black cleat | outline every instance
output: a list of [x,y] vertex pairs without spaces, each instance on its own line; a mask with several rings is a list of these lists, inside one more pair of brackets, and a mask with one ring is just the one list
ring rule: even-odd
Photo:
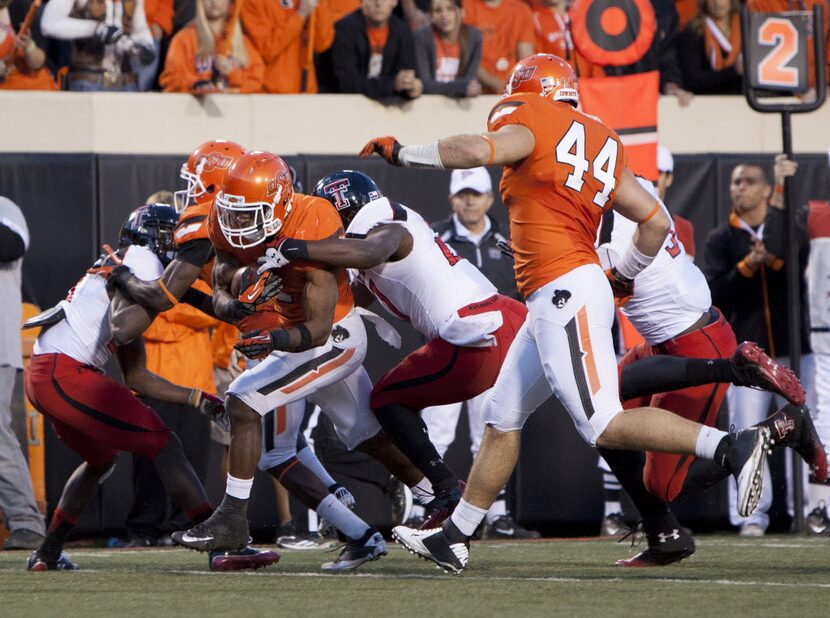
[[338,572],[354,570],[366,562],[377,560],[388,553],[386,542],[381,534],[374,528],[370,527],[360,539],[349,540],[338,557],[332,562],[324,563],[321,567],[323,571],[332,572]]
[[826,505],[822,500],[819,505],[810,512],[806,519],[807,526],[811,533],[817,535],[823,535],[830,534],[830,517],[829,519]]
[[411,553],[425,560],[432,561],[439,568],[454,575],[460,574],[466,567],[469,557],[469,539],[462,543],[451,543],[444,529],[438,528],[427,530],[418,530],[402,526],[396,526],[393,530],[393,538]]
[[220,506],[209,518],[186,531],[176,531],[171,536],[172,540],[178,545],[199,551],[232,551],[243,550],[248,544],[249,538],[247,517],[243,514],[235,514],[229,513]]
[[253,570],[265,567],[278,562],[281,556],[278,552],[268,550],[264,551],[251,547],[245,547],[244,549],[235,551],[223,551],[219,550],[211,551],[209,555],[209,569],[215,571],[224,571]]
[[668,513],[657,521],[647,524],[643,521],[649,548],[633,557],[616,561],[615,566],[632,567],[653,567],[664,566],[678,562],[694,554],[696,547],[691,533],[679,524],[673,514]]
[[726,455],[726,466],[731,472],[737,481],[737,509],[740,516],[747,517],[753,513],[757,507],[763,487],[763,472],[767,454],[771,448],[772,442],[769,429],[765,425],[744,430],[737,433]]
[[818,483],[824,483],[828,477],[827,460],[827,453],[815,428],[809,409],[805,406],[797,407],[793,405],[787,405],[758,424],[768,428],[775,445],[790,447],[798,453],[811,469],[811,477]]
[[438,528],[451,514],[462,498],[466,485],[464,481],[458,480],[457,486],[450,489],[439,492],[432,501],[425,506],[426,511],[424,520],[419,529],[424,530]]
[[540,533],[534,530],[529,530],[516,523],[510,515],[504,515],[496,518],[492,523],[485,525],[482,535],[482,539],[486,540],[501,539],[517,540],[526,539],[537,539],[541,537]]
[[53,570],[79,570],[80,568],[76,563],[72,562],[69,555],[62,553],[56,561],[47,561],[39,557],[37,551],[31,554],[27,560],[26,567],[27,571],[38,572]]
[[805,401],[805,393],[802,385],[795,374],[789,369],[777,363],[766,354],[753,342],[743,342],[738,347],[730,359],[734,376],[733,383],[739,386],[745,386],[757,388],[774,392],[782,396],[794,405],[801,406]]

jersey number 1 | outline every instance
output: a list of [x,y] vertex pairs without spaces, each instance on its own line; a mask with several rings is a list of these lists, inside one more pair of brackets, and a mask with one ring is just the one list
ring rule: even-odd
[[584,125],[575,120],[556,146],[556,160],[573,168],[573,172],[569,174],[565,182],[565,186],[577,192],[581,192],[584,182],[584,175],[591,167],[591,175],[604,187],[593,196],[593,203],[602,208],[607,204],[609,195],[615,186],[615,170],[618,148],[618,144],[613,138],[609,137],[593,161],[589,162],[585,155],[585,148],[586,142]]

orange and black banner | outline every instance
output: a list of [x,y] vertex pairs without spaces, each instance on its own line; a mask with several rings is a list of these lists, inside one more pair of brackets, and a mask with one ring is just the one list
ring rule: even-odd
[[656,31],[656,16],[650,0],[575,0],[570,12],[574,44],[577,49],[589,62],[603,66],[622,66],[637,63],[651,47]]
[[579,81],[580,98],[585,112],[598,117],[608,126],[616,131],[625,147],[627,155],[628,167],[636,174],[655,181],[658,175],[657,164],[657,126],[659,90],[659,72],[651,72],[618,77],[584,78]]

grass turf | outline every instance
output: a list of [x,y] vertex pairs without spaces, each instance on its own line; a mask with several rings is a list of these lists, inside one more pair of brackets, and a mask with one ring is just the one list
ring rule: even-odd
[[320,552],[283,551],[280,563],[256,572],[215,573],[208,570],[206,556],[182,549],[115,550],[75,549],[70,553],[83,570],[74,572],[27,573],[23,567],[28,552],[2,552],[0,559],[0,615],[7,616],[281,616],[405,615],[435,617],[450,615],[483,616],[499,615],[634,616],[828,615],[830,606],[830,538],[778,536],[744,540],[731,536],[700,536],[696,555],[677,565],[655,569],[624,569],[612,566],[614,560],[629,555],[628,545],[606,540],[558,540],[473,544],[470,567],[460,576],[452,577],[404,552],[398,545],[390,544],[390,554],[378,562],[367,563],[356,574],[323,574],[318,567],[337,554]]

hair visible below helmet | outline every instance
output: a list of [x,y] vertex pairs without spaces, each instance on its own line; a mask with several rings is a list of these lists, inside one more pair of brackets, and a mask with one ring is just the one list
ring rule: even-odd
[[165,265],[171,261],[176,250],[174,232],[178,222],[178,214],[172,206],[165,204],[147,204],[139,207],[132,212],[121,228],[119,234],[119,247],[135,246],[145,246],[157,256]]
[[327,176],[318,181],[313,194],[327,200],[334,205],[343,222],[345,228],[364,205],[384,196],[373,179],[364,173],[352,170],[343,170]]
[[268,237],[278,233],[291,212],[293,192],[291,172],[283,159],[271,153],[260,151],[252,151],[241,155],[225,174],[221,187],[215,198],[216,213],[220,227],[227,241],[234,247],[243,249],[257,245]]
[[511,75],[506,84],[505,95],[509,95],[524,92],[538,94],[543,97],[549,97],[555,101],[565,101],[576,107],[579,102],[579,98],[577,86],[577,77],[572,67],[564,59],[552,54],[535,54],[520,61],[516,64]]
[[230,167],[241,155],[245,153],[245,149],[238,143],[226,140],[211,140],[200,145],[192,152],[180,169],[180,177],[187,182],[187,189],[175,191],[174,198],[175,209],[180,212],[191,205],[205,202],[213,198],[220,187],[224,175]]

